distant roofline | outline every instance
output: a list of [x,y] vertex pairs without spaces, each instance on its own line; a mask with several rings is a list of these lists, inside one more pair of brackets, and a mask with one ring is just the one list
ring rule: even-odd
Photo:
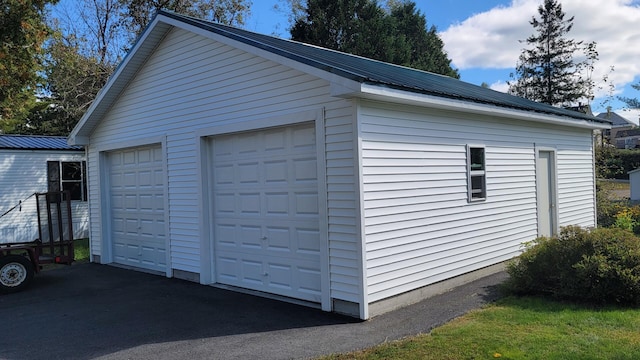
[[[13,134],[0,134],[0,150],[30,150],[43,151],[52,150],[71,151],[84,152],[84,146],[72,145],[68,145],[66,136],[31,135]],[[14,141],[6,141],[9,139]]]

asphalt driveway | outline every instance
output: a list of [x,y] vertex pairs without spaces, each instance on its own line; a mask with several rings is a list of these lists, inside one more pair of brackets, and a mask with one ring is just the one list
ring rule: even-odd
[[408,307],[379,316],[365,322],[343,316],[305,307],[164,277],[97,264],[76,264],[72,266],[37,274],[30,289],[20,293],[0,296],[0,359],[235,359],[299,359],[359,349],[407,336],[426,332],[497,297],[495,286],[506,278],[506,273],[495,274]]

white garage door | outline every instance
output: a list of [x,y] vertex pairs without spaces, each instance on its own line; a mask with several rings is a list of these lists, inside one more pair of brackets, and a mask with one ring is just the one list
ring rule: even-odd
[[212,139],[213,159],[212,174],[214,190],[213,200],[215,268],[217,282],[316,302],[320,302],[320,256],[315,131],[312,123],[295,126],[221,136]]
[[111,225],[114,262],[150,270],[165,271],[166,261],[165,229],[164,218],[164,178],[161,145],[133,148],[108,153],[109,164],[110,184]]

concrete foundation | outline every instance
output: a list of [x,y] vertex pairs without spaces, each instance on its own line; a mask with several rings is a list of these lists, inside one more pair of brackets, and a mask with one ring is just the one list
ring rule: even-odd
[[430,285],[414,290],[369,304],[369,316],[370,318],[399,308],[413,304],[430,297],[444,293],[459,286],[487,276],[505,270],[506,263],[501,263],[490,266],[449,279]]
[[181,270],[173,269],[173,277],[175,278],[193,282],[200,283],[200,274]]

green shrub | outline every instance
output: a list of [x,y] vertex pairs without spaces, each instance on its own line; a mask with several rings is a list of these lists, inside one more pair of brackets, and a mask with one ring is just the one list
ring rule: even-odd
[[611,191],[606,185],[608,184],[597,184],[596,191],[597,222],[600,227],[610,227],[616,222],[616,214],[624,209],[624,204],[620,203],[621,202],[611,200]]
[[521,256],[508,264],[507,268],[510,278],[506,284],[507,290],[517,294],[546,294],[557,298],[578,300],[596,303],[610,303],[634,305],[640,305],[640,239],[630,232],[617,228],[600,228],[588,230],[575,226],[562,228],[560,235],[549,238],[541,237],[529,244]]
[[637,208],[637,211],[633,209],[633,216],[635,216],[636,226],[640,232],[640,206],[631,206],[629,200],[619,200],[614,198],[612,194],[615,184],[604,181],[598,181],[596,185],[596,202],[598,226],[602,227],[621,226],[625,220],[625,219],[618,220],[618,215],[622,212],[631,208]]
[[640,150],[636,149],[616,149],[615,147],[607,146],[596,146],[595,151],[596,176],[599,178],[612,179],[628,179],[628,172],[640,167]]

